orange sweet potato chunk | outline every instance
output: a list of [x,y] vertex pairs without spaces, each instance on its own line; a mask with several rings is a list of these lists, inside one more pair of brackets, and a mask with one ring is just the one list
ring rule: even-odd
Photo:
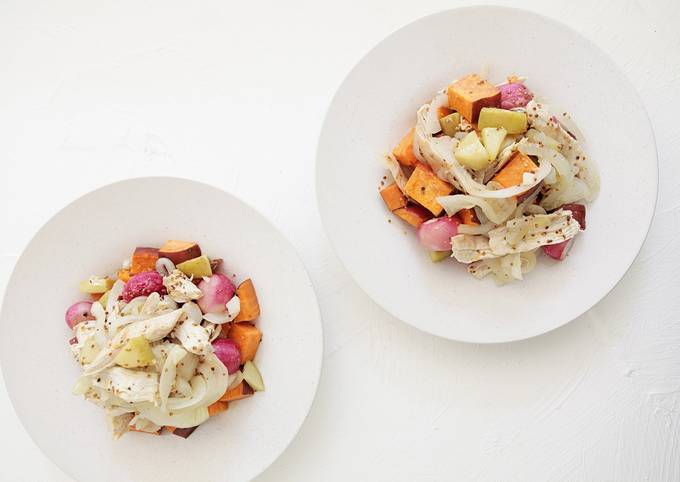
[[200,257],[202,253],[198,244],[190,241],[172,240],[168,240],[163,244],[159,250],[159,256],[167,258],[171,260],[176,265],[188,260]]
[[130,273],[133,275],[143,272],[151,271],[155,270],[156,261],[159,259],[159,251],[157,248],[145,247],[137,247],[133,253]]
[[122,281],[126,283],[131,277],[131,273],[129,269],[119,269],[117,273],[117,278]]
[[433,173],[432,170],[418,162],[418,164],[411,175],[404,189],[406,195],[430,211],[434,216],[438,216],[443,211],[443,207],[435,199],[440,196],[445,196],[449,194],[453,191],[453,187],[448,183],[442,180]]
[[215,415],[223,412],[227,410],[228,408],[228,404],[227,402],[219,400],[208,406],[208,413],[211,417]]
[[520,185],[522,182],[524,173],[534,173],[538,168],[531,158],[525,154],[518,151],[512,157],[504,167],[494,176],[493,180],[505,188]]
[[417,228],[424,222],[432,218],[432,214],[427,210],[420,206],[412,204],[405,207],[397,209],[394,211],[394,214],[411,225]]
[[393,211],[397,209],[402,208],[407,206],[407,199],[399,188],[396,183],[392,183],[380,191],[381,196],[390,211]]
[[244,380],[240,384],[226,391],[219,401],[229,402],[243,399],[253,395],[254,391]]
[[254,285],[251,279],[247,279],[238,286],[235,294],[239,297],[240,303],[240,311],[235,320],[236,323],[256,320],[260,314],[260,307]]
[[228,333],[228,338],[232,340],[238,345],[241,357],[241,363],[253,360],[258,349],[263,334],[253,325],[250,323],[245,322],[243,323],[233,323]]
[[444,108],[443,106],[438,108],[438,118],[440,119],[449,115],[454,112],[452,109],[445,107]]
[[463,224],[470,225],[478,225],[480,224],[475,212],[473,208],[465,208],[460,210],[458,214]]
[[418,161],[413,151],[413,144],[414,128],[412,128],[401,140],[397,146],[393,149],[393,154],[399,163],[409,166],[415,165]]
[[468,122],[473,123],[477,122],[480,110],[484,107],[498,107],[500,103],[501,93],[499,89],[487,81],[476,74],[470,74],[449,85],[447,90],[448,96],[449,107],[459,112]]

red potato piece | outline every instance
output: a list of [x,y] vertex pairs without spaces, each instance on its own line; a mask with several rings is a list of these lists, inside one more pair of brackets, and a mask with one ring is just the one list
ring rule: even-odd
[[201,250],[198,244],[194,242],[175,240],[168,240],[161,247],[158,253],[160,257],[164,257],[169,259],[176,265],[188,260],[201,256]]

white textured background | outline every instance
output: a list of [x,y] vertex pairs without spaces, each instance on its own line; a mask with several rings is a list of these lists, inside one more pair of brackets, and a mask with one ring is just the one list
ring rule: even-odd
[[[325,364],[317,399],[306,424],[288,450],[258,481],[531,481],[680,481],[680,172],[680,5],[677,1],[511,2],[566,22],[608,52],[632,80],[647,106],[656,135],[660,162],[660,190],[657,214],[640,256],[619,286],[587,315],[556,331],[528,341],[496,346],[467,345],[438,339],[410,328],[382,311],[358,289],[330,250],[315,207],[313,170],[316,140],[325,110],[345,74],[368,49],[400,26],[426,14],[463,3],[451,1],[254,2],[40,1],[0,1],[0,286],[3,290],[18,254],[40,226],[64,204],[100,185],[128,177],[163,173],[210,182],[240,196],[269,217],[297,245],[315,283],[325,321]],[[21,427],[0,384],[0,481],[70,481],[42,455]],[[36,272],[37,292],[50,284]],[[27,301],[27,309],[35,309],[38,299]],[[611,129],[627,119],[611,119]]]

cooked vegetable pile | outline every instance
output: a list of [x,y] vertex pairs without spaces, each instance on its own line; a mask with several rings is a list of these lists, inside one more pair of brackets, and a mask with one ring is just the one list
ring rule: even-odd
[[536,265],[536,253],[540,250],[558,261],[565,258],[577,234],[586,228],[586,203],[594,200],[599,190],[599,177],[596,167],[585,154],[581,145],[583,137],[567,112],[551,112],[547,105],[537,101],[521,79],[513,76],[501,85],[494,85],[476,74],[470,74],[452,83],[417,111],[415,125],[385,159],[394,181],[379,191],[389,210],[417,229],[418,238],[435,262],[451,257],[467,265],[468,272],[479,279],[491,274],[499,285],[520,279]]
[[222,259],[209,259],[195,242],[169,240],[160,248],[138,247],[114,277],[93,276],[80,283],[80,291],[91,296],[92,300],[77,301],[67,309],[65,319],[74,336],[69,341],[72,352],[84,371],[73,389],[74,393],[103,408],[115,439],[129,431],[160,434],[163,428],[185,438],[210,417],[227,410],[229,402],[240,400],[264,389],[263,379],[253,361],[263,335],[254,324],[261,311],[253,283],[249,278],[236,287],[229,276],[220,272]]

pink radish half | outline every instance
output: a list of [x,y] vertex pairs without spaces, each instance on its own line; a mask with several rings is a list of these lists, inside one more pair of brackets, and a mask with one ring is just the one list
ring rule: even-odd
[[65,321],[70,328],[74,328],[78,323],[85,321],[95,319],[91,312],[91,309],[93,302],[89,301],[80,301],[71,305],[67,310],[65,314]]
[[216,356],[225,366],[229,374],[233,374],[238,370],[241,363],[239,346],[235,342],[229,339],[223,339],[219,338],[211,342]]
[[448,217],[443,217],[426,221],[419,226],[417,232],[418,238],[421,244],[431,251],[447,251],[451,249],[451,238],[458,234],[458,225],[461,223],[457,216]]
[[236,288],[230,278],[223,274],[214,274],[206,280],[202,280],[198,286],[202,293],[202,297],[198,299],[198,304],[203,313],[221,313],[226,311],[226,303],[234,296]]

